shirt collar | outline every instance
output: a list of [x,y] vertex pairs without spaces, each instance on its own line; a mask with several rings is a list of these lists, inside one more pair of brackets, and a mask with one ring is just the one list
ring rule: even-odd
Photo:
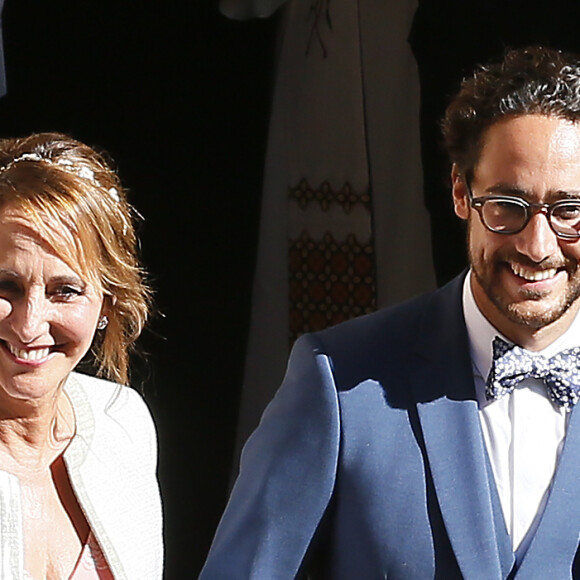
[[[493,355],[492,346],[493,339],[498,336],[507,342],[512,343],[496,329],[483,315],[476,304],[472,291],[470,281],[472,271],[470,270],[464,280],[463,289],[463,304],[464,314],[469,340],[471,357],[474,368],[474,374],[482,377],[484,382],[487,378],[491,367]],[[560,351],[580,345],[580,316],[577,314],[568,329],[552,343],[542,350],[534,353],[548,357],[552,357]]]

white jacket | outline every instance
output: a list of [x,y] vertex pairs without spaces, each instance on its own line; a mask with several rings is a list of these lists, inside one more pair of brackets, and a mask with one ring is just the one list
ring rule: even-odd
[[[163,554],[161,501],[156,477],[157,445],[154,425],[145,403],[136,391],[107,381],[72,372],[63,388],[71,401],[76,419],[76,433],[63,455],[73,489],[89,524],[101,547],[116,580],[157,580],[162,578]],[[0,470],[0,579],[19,580],[23,579],[23,556],[22,515],[19,480],[13,475]]]

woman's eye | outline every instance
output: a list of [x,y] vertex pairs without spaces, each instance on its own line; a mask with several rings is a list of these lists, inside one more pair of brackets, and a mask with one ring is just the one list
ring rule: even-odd
[[64,285],[58,287],[51,292],[52,296],[58,299],[67,300],[71,299],[78,296],[82,295],[83,291],[82,289],[74,286],[68,285]]
[[0,279],[0,295],[13,295],[17,294],[22,291],[20,287],[15,280],[7,279]]

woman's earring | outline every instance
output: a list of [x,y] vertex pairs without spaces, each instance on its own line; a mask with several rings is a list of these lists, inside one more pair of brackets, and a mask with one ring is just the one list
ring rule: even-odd
[[97,329],[100,330],[104,330],[107,326],[109,322],[108,316],[104,315],[99,319],[97,326]]

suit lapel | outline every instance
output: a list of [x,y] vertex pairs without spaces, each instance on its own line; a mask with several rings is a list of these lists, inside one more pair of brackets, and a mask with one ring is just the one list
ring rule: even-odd
[[580,535],[580,502],[577,497],[580,487],[580,471],[578,467],[578,458],[580,451],[580,412],[577,406],[571,411],[564,445],[556,471],[548,500],[537,530],[519,569],[516,579],[545,578],[570,578],[571,563],[578,548],[578,542]]
[[430,313],[421,321],[410,377],[413,387],[430,468],[436,493],[448,536],[464,578],[505,579],[513,565],[513,556],[480,427],[468,342],[461,301],[462,277],[433,295],[433,303],[424,311]]

